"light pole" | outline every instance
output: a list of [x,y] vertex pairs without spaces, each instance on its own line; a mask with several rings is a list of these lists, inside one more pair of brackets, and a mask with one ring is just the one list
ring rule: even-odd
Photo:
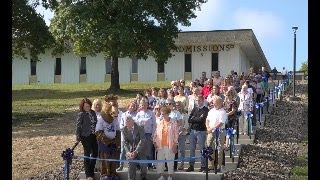
[[295,97],[295,80],[296,64],[296,32],[298,28],[299,27],[292,27],[292,28],[294,32],[294,53],[293,57],[294,55],[293,62],[293,97]]

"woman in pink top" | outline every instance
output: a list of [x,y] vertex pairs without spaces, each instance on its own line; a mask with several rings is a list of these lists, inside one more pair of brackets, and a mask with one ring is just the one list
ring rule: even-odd
[[206,99],[211,92],[212,88],[212,84],[211,80],[207,80],[209,81],[206,81],[204,86],[201,90],[201,92],[202,96]]
[[[161,111],[162,119],[157,126],[154,136],[153,140],[155,148],[157,152],[157,160],[174,160],[175,154],[177,152],[178,138],[178,126],[176,122],[175,121],[171,121],[169,115],[171,111],[170,108],[164,107],[162,107],[160,111]],[[172,161],[167,163],[168,167],[168,179],[172,180],[172,175],[174,171],[174,162]],[[160,179],[164,179],[163,175],[164,169],[164,163],[158,163],[157,171],[160,175]]]

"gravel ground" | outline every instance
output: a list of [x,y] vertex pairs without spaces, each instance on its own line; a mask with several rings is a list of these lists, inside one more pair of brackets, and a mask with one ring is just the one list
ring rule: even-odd
[[[308,105],[307,84],[297,84],[296,91],[296,96],[300,97],[302,101],[287,101],[285,97],[283,99],[283,101],[277,101],[277,107],[272,109],[268,116],[264,127],[261,127],[257,129],[254,143],[249,145],[244,145],[240,155],[238,168],[225,174],[225,179],[278,179],[289,179],[297,157],[305,154],[306,148],[306,144],[302,145],[305,140],[306,142],[308,135]],[[287,95],[293,93],[289,91],[283,96],[289,96]]]

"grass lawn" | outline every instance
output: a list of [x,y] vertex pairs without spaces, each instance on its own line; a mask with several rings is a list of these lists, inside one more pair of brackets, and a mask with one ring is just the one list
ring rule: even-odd
[[[79,102],[85,97],[89,98],[92,101],[97,98],[103,99],[104,95],[109,94],[106,89],[108,89],[111,83],[104,83],[102,84],[51,84],[47,85],[43,84],[39,85],[16,85],[12,87],[12,126],[20,126],[36,123],[40,123],[44,120],[54,119],[56,117],[63,115],[65,112],[70,111],[78,110]],[[117,94],[119,97],[119,101],[125,101],[131,98],[135,98],[137,92],[143,92],[145,88],[158,87],[170,88],[170,82],[150,82],[146,83],[136,82],[131,83],[126,83],[120,84],[121,90]]]

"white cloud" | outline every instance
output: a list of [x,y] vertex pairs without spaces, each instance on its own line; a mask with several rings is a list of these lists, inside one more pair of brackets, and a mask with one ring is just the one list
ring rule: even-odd
[[42,6],[40,5],[36,7],[36,12],[44,16],[45,23],[46,23],[48,27],[50,24],[50,19],[54,17],[54,12],[50,11],[50,9],[47,9],[47,10]]
[[234,23],[234,28],[237,29],[253,29],[253,30],[259,41],[269,39],[271,38],[274,39],[281,37],[284,33],[284,23],[281,18],[277,17],[276,15],[271,12],[267,11],[263,11],[255,10],[244,8],[240,8],[235,11],[233,17]]
[[201,5],[201,10],[199,11],[200,10],[195,11],[195,14],[198,16],[195,18],[190,20],[191,24],[191,26],[187,27],[179,25],[179,29],[180,28],[184,31],[194,31],[192,30],[201,31],[214,30],[215,19],[216,20],[221,15],[223,8],[222,9],[223,3],[223,1],[219,0],[207,0],[209,1]]

